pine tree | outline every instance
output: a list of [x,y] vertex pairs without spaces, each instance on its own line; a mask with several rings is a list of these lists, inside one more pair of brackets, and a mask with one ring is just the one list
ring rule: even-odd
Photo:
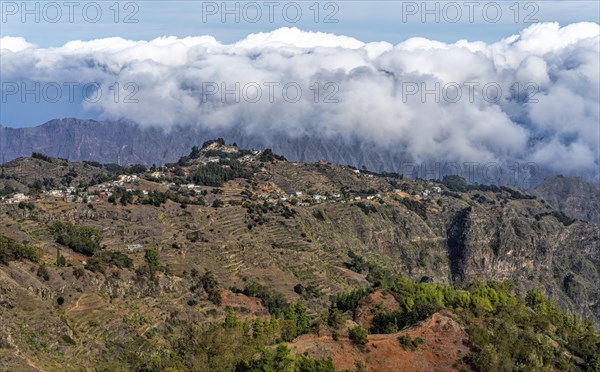
[[61,267],[66,265],[66,261],[65,257],[61,254],[60,248],[57,248],[56,259],[56,265],[60,267]]
[[227,311],[225,320],[224,325],[225,328],[232,329],[237,327],[239,322],[238,321],[235,314],[233,307],[229,306],[228,306],[226,310]]
[[278,338],[279,334],[279,322],[275,315],[273,314],[272,314],[270,319],[267,324],[265,324],[266,331],[268,335],[270,342],[273,342]]
[[248,337],[249,335],[250,329],[250,325],[248,321],[244,321],[242,324],[242,334],[244,337]]
[[300,299],[296,304],[295,308],[296,316],[297,320],[296,321],[297,334],[300,335],[308,333],[310,330],[310,321],[307,314],[307,310],[302,299]]
[[253,338],[257,339],[261,339],[264,335],[264,324],[261,318],[257,318],[254,323],[253,326]]

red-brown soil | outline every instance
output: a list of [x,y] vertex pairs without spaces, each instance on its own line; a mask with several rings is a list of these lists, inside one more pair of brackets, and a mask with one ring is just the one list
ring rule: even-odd
[[[467,346],[468,336],[458,322],[455,315],[447,311],[443,311],[435,314],[428,319],[415,326],[394,334],[378,335],[368,335],[368,344],[362,347],[356,345],[346,337],[340,337],[338,341],[333,340],[331,336],[324,336],[320,337],[313,335],[304,336],[289,344],[294,354],[306,353],[310,356],[316,358],[324,358],[331,357],[336,369],[354,369],[356,360],[362,361],[369,371],[451,371],[461,369],[469,369],[461,360],[470,352]],[[399,335],[409,335],[413,340],[419,336],[425,341],[414,351],[402,348],[398,340]]]
[[359,303],[355,313],[355,321],[364,328],[369,329],[372,327],[372,323],[375,313],[375,307],[381,303],[385,312],[391,312],[399,309],[399,304],[391,294],[384,294],[379,290],[370,294],[361,300]]

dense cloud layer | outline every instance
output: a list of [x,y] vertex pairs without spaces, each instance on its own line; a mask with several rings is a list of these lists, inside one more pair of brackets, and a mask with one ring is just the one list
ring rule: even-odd
[[[415,37],[395,46],[388,43],[364,43],[349,37],[284,28],[268,33],[254,34],[234,44],[224,45],[209,36],[184,38],[167,37],[149,41],[131,41],[118,38],[70,42],[59,48],[37,48],[21,38],[3,37],[1,45],[3,82],[56,82],[63,86],[63,96],[68,90],[64,82],[99,83],[101,94],[80,103],[109,119],[128,119],[146,125],[172,126],[186,124],[225,129],[238,128],[254,133],[358,138],[384,146],[403,149],[417,161],[442,160],[481,162],[532,161],[552,171],[598,176],[598,161],[600,110],[600,26],[594,23],[581,23],[560,27],[555,22],[529,26],[520,33],[491,44],[464,41],[448,44]],[[223,93],[222,88],[235,90],[236,83],[240,83],[238,96]],[[109,89],[119,82],[118,97]],[[303,96],[293,103],[299,88]],[[256,97],[259,88],[263,96]]]

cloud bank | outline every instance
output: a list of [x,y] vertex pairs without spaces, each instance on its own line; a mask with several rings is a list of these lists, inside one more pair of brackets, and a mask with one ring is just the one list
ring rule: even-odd
[[[235,44],[223,44],[210,36],[181,38],[165,37],[149,41],[134,41],[117,38],[70,42],[58,48],[38,48],[22,38],[3,37],[0,42],[3,82],[24,82],[30,89],[33,82],[58,83],[66,93],[65,83],[97,83],[102,96],[76,102],[108,119],[127,119],[144,125],[168,128],[178,125],[193,125],[210,129],[246,131],[253,134],[359,139],[390,149],[400,149],[416,161],[499,162],[533,162],[550,171],[598,176],[600,136],[600,26],[595,23],[578,23],[561,27],[556,22],[531,25],[520,33],[490,44],[463,40],[450,44],[414,37],[395,46],[386,42],[364,43],[351,37],[285,28],[266,33],[253,34]],[[8,100],[22,98],[17,92],[7,96],[7,85],[2,85]]]

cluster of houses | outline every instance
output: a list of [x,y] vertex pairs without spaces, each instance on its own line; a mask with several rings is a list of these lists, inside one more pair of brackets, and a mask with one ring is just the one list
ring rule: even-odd
[[[325,195],[318,194],[306,195],[302,192],[298,191],[289,195],[289,196],[277,194],[273,195],[257,195],[258,199],[264,200],[270,203],[274,204],[278,202],[291,202],[293,200],[299,201],[295,205],[302,207],[307,207],[311,205],[311,203],[318,204],[329,200],[329,201],[345,203],[346,201],[341,193],[336,193]],[[366,200],[374,200],[382,198],[381,194],[378,193],[373,195],[368,195],[363,198]],[[362,200],[363,196],[355,196],[353,200]]]
[[[64,187],[60,189],[55,189],[44,192],[47,195],[58,198],[62,198],[66,201],[73,202],[92,202],[102,198],[109,198],[113,193],[115,187],[122,187],[128,184],[136,183],[141,179],[136,175],[119,175],[115,181],[109,181],[93,187],[94,192],[90,193],[86,192],[78,192],[77,188],[73,187]],[[128,191],[135,191],[132,189],[125,189]],[[148,192],[144,190],[143,193],[147,194]]]
[[[99,197],[104,198],[108,198],[113,194],[114,188],[122,187],[126,184],[131,184],[139,182],[140,178],[136,175],[119,175],[115,181],[110,181],[99,184],[94,187],[99,190],[98,193]],[[154,172],[153,175],[156,174],[156,176],[160,176],[160,172]],[[125,189],[128,191],[134,191],[131,189]],[[148,194],[145,191],[144,194]]]
[[439,186],[434,186],[429,189],[425,189],[421,194],[423,197],[427,197],[432,194],[435,193],[439,194],[440,192],[441,194],[442,190]]
[[25,202],[30,200],[29,196],[26,195],[22,193],[17,193],[13,195],[11,196],[13,197],[6,197],[2,199],[2,202],[6,204],[17,204],[21,202]]
[[374,178],[374,175],[369,173],[361,173],[361,171],[360,170],[351,168],[351,171],[358,177]]

